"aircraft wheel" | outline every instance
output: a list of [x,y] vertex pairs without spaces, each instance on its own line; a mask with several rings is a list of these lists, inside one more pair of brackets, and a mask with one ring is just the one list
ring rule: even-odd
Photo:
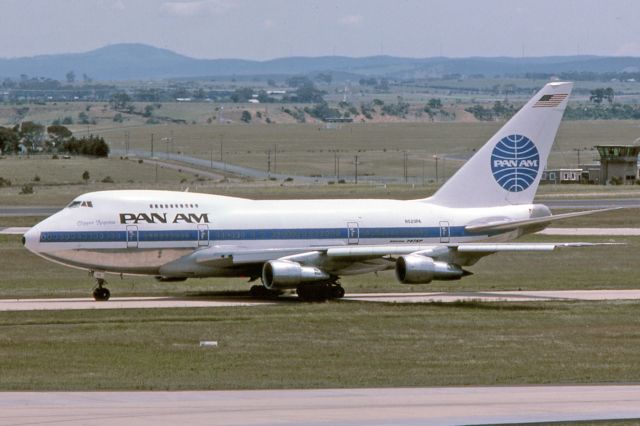
[[278,296],[283,292],[275,290],[270,290],[265,287],[261,285],[253,285],[250,289],[250,293],[251,297],[256,298],[274,298]]
[[308,301],[324,301],[329,298],[331,298],[331,289],[329,285],[323,283],[317,284],[310,283],[308,284],[301,284],[296,288],[296,292],[301,300]]
[[336,284],[331,287],[331,297],[337,299],[344,297],[345,293],[345,292],[344,288],[340,285]]
[[99,287],[93,290],[93,296],[96,301],[105,301],[109,300],[110,296],[110,292],[107,288],[103,287]]

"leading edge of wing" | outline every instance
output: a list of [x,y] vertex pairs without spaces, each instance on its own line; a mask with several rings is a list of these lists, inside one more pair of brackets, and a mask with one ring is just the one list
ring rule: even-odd
[[618,245],[622,243],[561,242],[554,243],[472,243],[421,245],[369,245],[305,248],[251,249],[230,246],[226,247],[214,247],[197,251],[191,254],[199,264],[236,264],[247,264],[260,263],[274,259],[289,258],[293,260],[302,257],[307,260],[318,255],[325,255],[330,258],[357,259],[414,254],[437,258],[453,252],[476,254],[488,254],[500,252],[529,252],[552,251],[558,248],[565,248],[588,247],[606,245]]
[[541,226],[542,228],[554,221],[572,218],[582,216],[611,211],[620,209],[620,207],[613,207],[615,208],[610,208],[567,213],[520,220],[506,221],[500,221],[469,225],[465,227],[466,231],[474,233],[499,232],[503,232],[523,228],[535,226]]
[[590,247],[606,245],[622,245],[625,243],[612,243],[606,242],[602,243],[582,242],[552,242],[550,243],[470,243],[448,244],[429,246],[356,246],[329,248],[326,252],[328,257],[361,257],[388,256],[412,254],[418,254],[426,256],[437,256],[451,250],[463,253],[495,253],[499,252],[552,251],[558,248],[567,248]]

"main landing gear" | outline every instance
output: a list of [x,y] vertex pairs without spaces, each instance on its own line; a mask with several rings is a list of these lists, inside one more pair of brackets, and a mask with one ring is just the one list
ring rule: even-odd
[[[337,299],[341,298],[346,294],[344,289],[338,282],[326,282],[316,283],[304,283],[297,286],[296,291],[299,298],[304,301],[322,301],[330,299]],[[270,290],[262,285],[253,285],[250,289],[250,293],[251,297],[261,299],[273,299],[284,293],[280,290]]]
[[337,299],[341,298],[346,294],[344,289],[338,282],[328,282],[326,283],[305,283],[298,285],[296,291],[300,299],[306,301],[323,301],[329,299]]
[[270,290],[262,285],[253,285],[250,289],[250,293],[251,297],[261,299],[270,299],[275,298],[282,294],[282,291],[274,290]]
[[109,300],[110,296],[110,291],[103,285],[107,283],[104,278],[100,277],[96,277],[96,283],[97,287],[93,291],[93,296],[96,301],[105,301]]

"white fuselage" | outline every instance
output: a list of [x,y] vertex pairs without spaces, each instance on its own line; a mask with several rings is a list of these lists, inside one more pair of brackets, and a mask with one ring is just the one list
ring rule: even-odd
[[[121,273],[159,275],[161,267],[198,250],[262,250],[291,249],[296,252],[351,245],[434,245],[492,240],[503,241],[519,237],[518,232],[473,234],[465,230],[465,226],[481,221],[506,219],[519,220],[531,217],[534,205],[526,205],[486,208],[448,208],[430,204],[428,200],[408,201],[368,199],[346,200],[290,200],[260,201],[213,195],[165,191],[106,191],[84,194],[66,208],[35,226],[24,237],[28,249],[46,258],[69,266],[96,271]],[[246,268],[208,268],[195,276],[224,276],[247,275]],[[367,272],[345,268],[341,273]]]

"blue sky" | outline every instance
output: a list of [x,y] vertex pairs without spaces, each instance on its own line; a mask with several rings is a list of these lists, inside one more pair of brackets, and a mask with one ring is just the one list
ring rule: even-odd
[[365,56],[381,54],[414,57],[447,56],[454,57],[477,56],[538,56],[583,54],[640,56],[640,0],[543,0],[529,1],[507,0],[421,0],[176,0],[0,0],[0,57],[18,57],[55,53],[82,52],[110,44],[126,42],[146,43],[198,58],[228,58],[267,59],[286,56],[317,56],[328,55]]

